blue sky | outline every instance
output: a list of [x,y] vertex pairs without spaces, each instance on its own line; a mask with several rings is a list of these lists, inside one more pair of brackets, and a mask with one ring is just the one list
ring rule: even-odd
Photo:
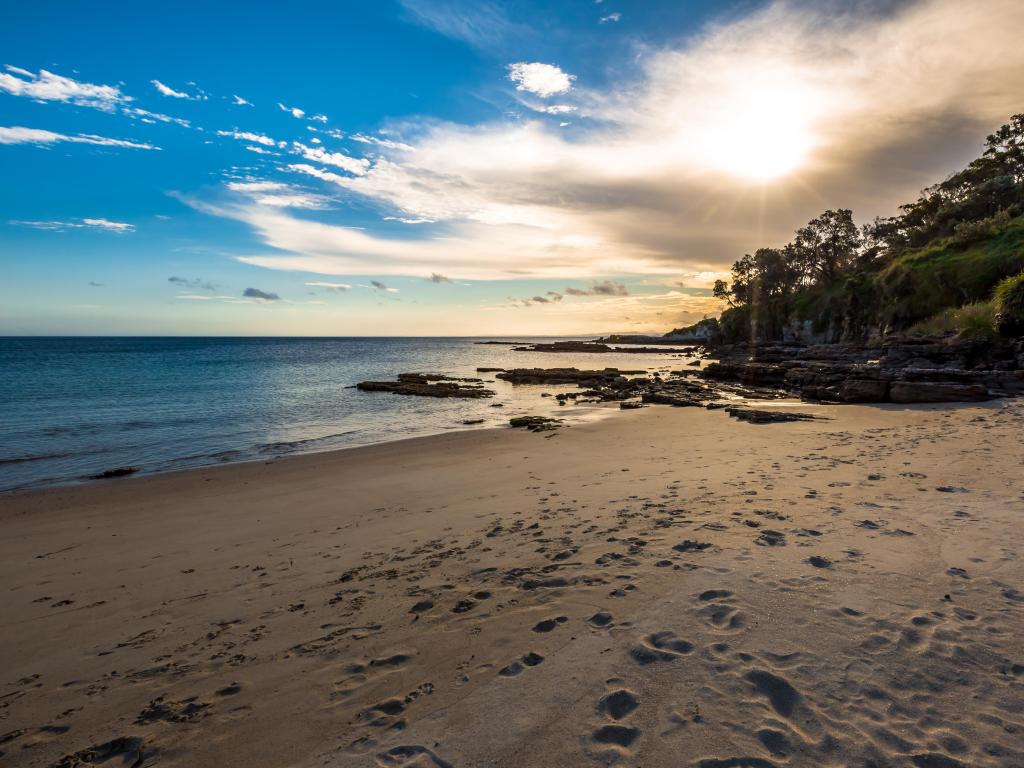
[[975,155],[984,135],[1019,108],[1024,57],[1012,35],[1024,20],[1020,3],[986,0],[965,20],[949,0],[829,4],[744,2],[375,0],[371,3],[309,3],[283,13],[280,4],[177,4],[156,10],[133,3],[44,3],[9,7],[0,36],[0,261],[0,333],[398,335],[662,331],[717,310],[709,285],[747,249],[786,241],[790,232],[825,207],[853,207],[860,220],[883,214]]

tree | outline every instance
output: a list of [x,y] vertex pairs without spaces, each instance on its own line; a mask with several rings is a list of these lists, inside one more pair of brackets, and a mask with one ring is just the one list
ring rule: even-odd
[[829,209],[797,231],[795,240],[792,245],[793,253],[803,274],[811,282],[820,282],[831,286],[855,264],[861,243],[859,230],[853,221],[852,211],[848,209]]

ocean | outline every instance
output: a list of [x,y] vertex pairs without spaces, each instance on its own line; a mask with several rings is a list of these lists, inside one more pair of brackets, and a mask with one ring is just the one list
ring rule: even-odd
[[[0,491],[83,481],[108,469],[131,466],[148,473],[328,450],[456,430],[503,426],[514,415],[557,415],[570,421],[611,414],[612,406],[589,404],[559,406],[553,397],[542,397],[541,392],[579,391],[572,387],[514,386],[497,380],[485,385],[498,393],[493,399],[439,399],[361,392],[350,387],[366,379],[392,379],[400,372],[427,372],[492,379],[494,374],[476,374],[476,367],[562,367],[667,370],[687,362],[677,354],[578,354],[515,352],[508,346],[478,344],[479,338],[248,338],[0,337]],[[464,426],[467,419],[484,419],[482,425]],[[552,340],[515,337],[523,342]]]

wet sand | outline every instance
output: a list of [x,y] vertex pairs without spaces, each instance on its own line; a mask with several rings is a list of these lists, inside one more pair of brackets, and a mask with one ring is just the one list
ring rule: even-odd
[[296,458],[0,496],[0,666],[0,764],[7,766],[535,766],[699,766],[706,768],[845,765],[948,767],[1024,765],[1024,401],[956,407],[797,407],[827,420],[763,425],[737,423],[721,411],[659,407],[539,434],[502,429],[466,432]]

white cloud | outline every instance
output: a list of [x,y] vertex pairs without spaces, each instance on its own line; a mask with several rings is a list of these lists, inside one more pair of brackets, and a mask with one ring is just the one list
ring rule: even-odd
[[415,148],[408,144],[392,140],[361,134],[356,134],[350,137],[354,141],[366,144],[371,144],[390,149],[409,152],[414,151]]
[[258,303],[252,299],[240,298],[228,295],[210,295],[186,293],[180,293],[175,296],[175,299],[197,301],[215,301],[236,304],[253,304]]
[[113,221],[102,218],[84,218],[65,221],[21,221],[11,220],[9,224],[29,227],[37,229],[53,231],[64,231],[70,229],[93,229],[122,234],[135,231],[135,226],[127,223]]
[[237,95],[233,95],[233,105],[238,106],[253,106],[253,104],[244,98]]
[[15,126],[11,127],[0,127],[0,144],[24,144],[47,145],[63,142],[138,149],[157,150],[161,148],[149,144],[105,137],[89,134],[68,135],[41,129]]
[[278,155],[281,153],[274,152],[255,145],[248,145],[244,148],[251,152],[262,155]]
[[323,114],[316,114],[309,119],[318,122],[324,123],[328,122],[327,116]]
[[577,107],[565,104],[555,104],[551,105],[539,105],[532,108],[539,112],[555,115],[561,115],[573,113],[577,111]]
[[599,24],[605,24],[610,22],[614,23],[620,21],[622,17],[622,14],[618,12],[615,12],[599,18]]
[[35,74],[26,70],[8,65],[6,69],[12,74],[0,73],[0,90],[16,96],[22,96],[43,101],[54,101],[71,103],[76,105],[91,107],[110,112],[120,105],[133,100],[121,92],[117,86],[99,85],[82,82],[43,70]]
[[230,131],[222,130],[217,131],[217,136],[231,137],[235,139],[263,145],[269,147],[276,147],[280,144],[273,139],[265,135],[242,131],[235,129]]
[[343,182],[348,178],[338,174],[323,170],[307,164],[289,164],[286,169],[296,172],[305,174],[326,181],[337,183]]
[[370,161],[363,158],[355,158],[340,152],[332,153],[320,147],[313,147],[297,142],[293,142],[294,152],[309,160],[323,164],[335,166],[355,175],[363,175],[367,173],[370,167]]
[[131,107],[126,107],[122,109],[124,114],[141,119],[144,122],[151,122],[173,123],[188,128],[192,127],[190,121],[185,119],[177,118],[160,113],[155,113],[144,109]]
[[423,218],[412,218],[389,216],[383,217],[385,221],[397,221],[404,224],[411,225],[434,223],[436,223],[435,220]]
[[568,92],[572,88],[572,84],[576,77],[565,72],[555,65],[536,62],[530,63],[521,62],[508,65],[508,79],[515,83],[517,90],[529,92],[544,98]]
[[322,210],[330,207],[333,201],[330,197],[313,193],[291,185],[278,182],[262,181],[233,181],[226,184],[229,190],[245,195],[259,205],[283,208],[293,208],[313,210]]
[[352,288],[350,284],[319,281],[312,282],[306,282],[305,285],[312,287],[320,287],[332,290],[342,291]]
[[180,99],[192,99],[195,98],[184,92],[177,91],[158,80],[153,79],[151,83],[156,89],[160,93],[165,96]]
[[300,119],[305,116],[305,112],[301,109],[296,107],[288,107],[278,101],[277,105],[280,109],[291,114],[294,118]]

